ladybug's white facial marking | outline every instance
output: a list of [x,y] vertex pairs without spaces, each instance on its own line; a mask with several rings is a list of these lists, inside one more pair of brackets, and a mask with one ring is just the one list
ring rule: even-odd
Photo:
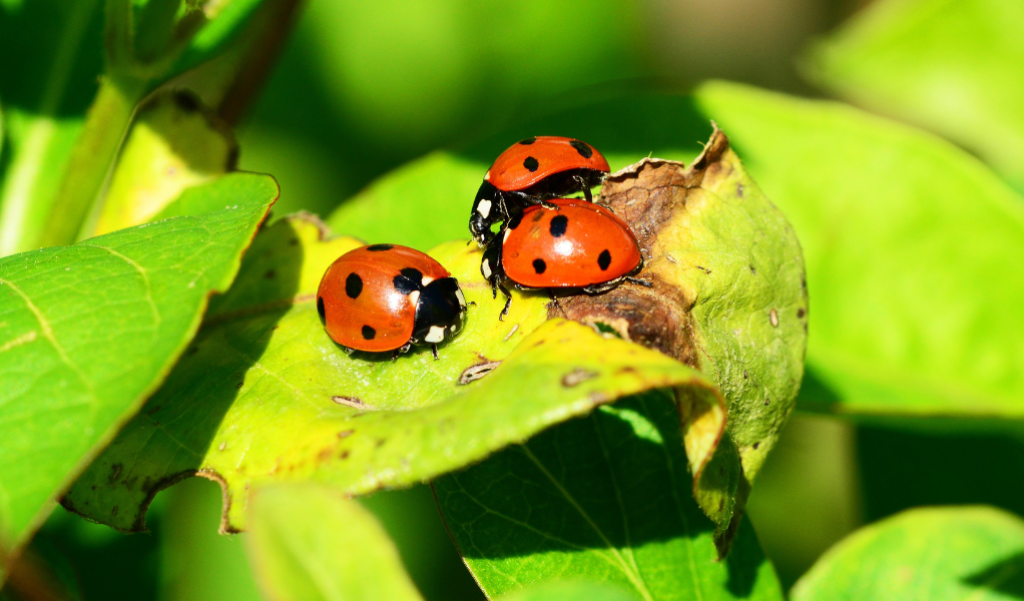
[[422,286],[424,287],[431,283],[435,279],[427,275],[426,277],[425,274],[422,278]]
[[429,343],[441,343],[444,339],[445,329],[440,326],[431,326],[427,335],[425,336],[424,340]]
[[492,207],[492,202],[488,200],[484,199],[478,204],[477,211],[482,217],[486,218],[488,217]]
[[418,305],[420,295],[420,291],[416,290],[411,292],[408,297],[410,302],[414,307]]
[[461,289],[456,289],[456,296],[462,310],[466,310],[467,304],[464,295]]
[[490,266],[490,260],[484,260],[481,265],[483,274],[485,278],[489,279],[492,275],[492,270]]
[[491,175],[489,169],[485,174],[484,179],[489,181]]
[[510,235],[511,231],[509,228],[505,228],[503,236],[503,243],[507,241],[507,240]]

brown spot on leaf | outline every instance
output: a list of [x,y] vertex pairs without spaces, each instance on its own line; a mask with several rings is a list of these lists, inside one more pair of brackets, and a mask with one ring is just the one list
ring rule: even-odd
[[354,397],[337,395],[330,397],[332,401],[338,404],[354,408],[365,408],[365,405],[361,399]]
[[465,385],[478,380],[486,376],[499,366],[501,365],[502,361],[485,361],[485,362],[473,365],[465,369],[459,377],[457,381],[457,385]]
[[575,368],[561,378],[561,385],[564,387],[574,387],[585,381],[596,378],[600,375],[597,372],[591,371],[581,368]]
[[803,307],[797,309],[797,316],[798,318],[802,318],[806,315],[806,311]]
[[277,276],[275,270],[272,269],[265,272],[264,277],[266,279],[273,279]]
[[109,481],[112,485],[117,480],[123,469],[123,464],[117,463],[112,465],[111,474],[109,477]]
[[345,459],[349,457],[349,451],[350,450],[347,449],[343,450],[339,457],[341,458],[339,459]]
[[353,434],[354,434],[354,430],[349,429],[351,430],[344,430],[337,433],[338,438],[345,438]]
[[111,515],[113,516],[117,516],[119,510],[119,506],[116,505],[112,507],[111,511]]

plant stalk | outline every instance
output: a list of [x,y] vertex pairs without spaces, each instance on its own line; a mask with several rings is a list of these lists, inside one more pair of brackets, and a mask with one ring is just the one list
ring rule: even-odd
[[98,93],[86,116],[86,121],[69,159],[46,227],[39,238],[37,246],[50,246],[70,244],[75,242],[84,222],[88,217],[102,190],[131,120],[133,112],[145,89],[145,82],[133,79],[117,79],[107,76],[102,79]]

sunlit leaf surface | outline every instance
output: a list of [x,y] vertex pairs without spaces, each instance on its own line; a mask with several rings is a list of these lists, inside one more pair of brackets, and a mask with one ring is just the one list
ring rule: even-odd
[[196,474],[220,480],[226,491],[224,530],[242,529],[250,486],[269,481],[306,479],[330,483],[349,495],[414,484],[478,460],[508,444],[522,441],[543,429],[621,397],[652,388],[683,386],[703,405],[718,407],[721,402],[712,385],[695,370],[656,352],[613,338],[604,338],[587,327],[563,320],[548,321],[545,294],[517,294],[505,322],[496,320],[503,301],[494,299],[479,274],[480,250],[461,241],[443,245],[430,252],[458,278],[471,305],[464,332],[440,348],[439,362],[424,347],[395,360],[358,353],[348,356],[328,338],[316,314],[314,292],[325,269],[336,257],[361,243],[349,238],[321,239],[322,231],[312,219],[300,217],[280,221],[258,236],[231,291],[213,303],[201,331],[164,386],[75,485],[63,504],[84,515],[123,530],[142,530],[145,507],[158,490],[181,476]]

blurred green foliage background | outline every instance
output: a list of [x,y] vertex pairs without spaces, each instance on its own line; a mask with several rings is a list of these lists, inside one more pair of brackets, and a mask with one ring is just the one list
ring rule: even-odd
[[[826,33],[868,3],[864,0],[533,0],[513,3],[500,0],[309,0],[254,103],[237,127],[241,169],[272,173],[280,182],[283,195],[274,209],[277,216],[302,209],[325,216],[381,174],[438,147],[466,147],[515,122],[541,115],[584,95],[610,94],[623,89],[683,90],[707,77],[730,79],[803,95],[821,95],[798,75],[798,58],[811,40]],[[1024,455],[1018,435],[915,433],[866,425],[857,427],[830,418],[796,416],[755,487],[749,510],[766,552],[789,587],[827,547],[861,524],[918,504],[987,502],[1024,514],[1024,497],[995,484],[1024,475]],[[30,549],[77,598],[92,600],[145,599],[226,601],[259,598],[244,554],[245,534],[226,538],[216,534],[221,494],[213,482],[192,478],[158,497],[147,519],[152,534],[125,536],[57,509]],[[363,501],[384,521],[416,582],[428,599],[482,599],[445,533],[427,486],[377,495]],[[20,36],[36,35],[7,26],[0,42],[0,61],[11,61]],[[0,8],[9,14],[33,9],[34,0],[0,0]],[[87,82],[71,82],[84,93],[67,101],[85,104],[91,99]],[[974,458],[994,455],[1005,460],[987,470]],[[80,61],[93,61],[100,70],[100,56],[81,56]],[[3,100],[9,107],[22,100],[8,95]],[[98,33],[98,22],[81,26]],[[574,132],[535,132],[570,136]]]

